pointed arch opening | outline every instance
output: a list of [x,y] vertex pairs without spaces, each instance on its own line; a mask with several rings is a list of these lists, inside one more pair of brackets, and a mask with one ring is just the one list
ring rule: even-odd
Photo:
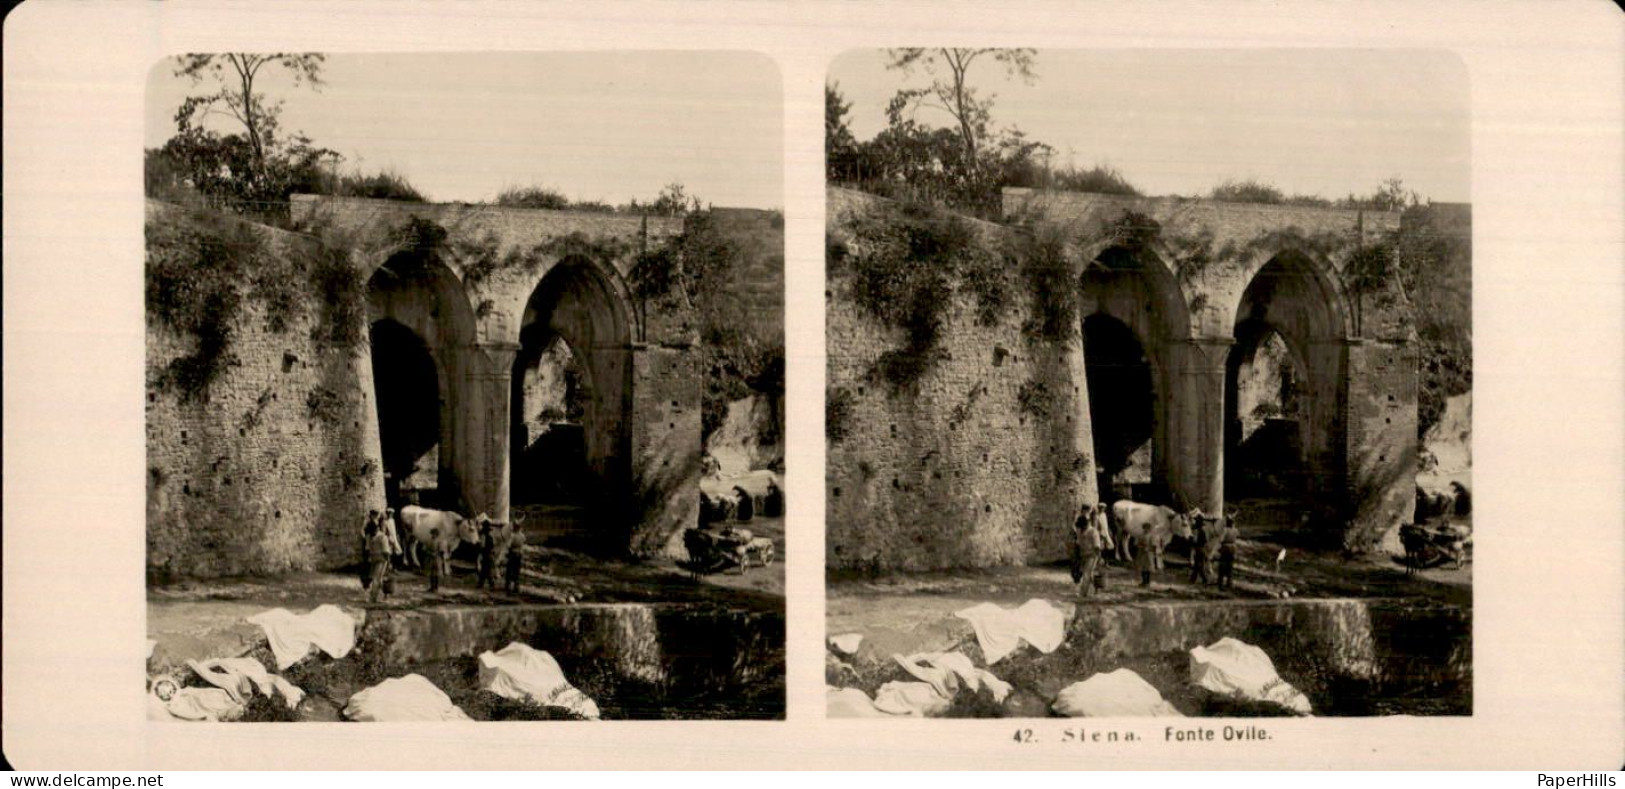
[[463,507],[465,499],[456,474],[456,426],[454,418],[458,380],[473,333],[473,316],[456,276],[431,251],[405,250],[395,253],[371,275],[368,284],[371,364],[388,505],[398,509],[408,503],[455,510]]
[[1250,509],[1280,506],[1298,514],[1317,510],[1345,498],[1343,391],[1341,385],[1346,364],[1347,324],[1339,293],[1326,279],[1324,269],[1304,255],[1288,249],[1273,256],[1253,276],[1236,311],[1235,340],[1226,365],[1225,434],[1225,501],[1251,501]]
[[546,539],[607,545],[623,535],[631,482],[631,314],[610,279],[585,257],[573,256],[560,261],[537,284],[524,308],[512,373],[510,436],[510,499],[531,525]]
[[1103,500],[1123,498],[1160,501],[1167,497],[1168,481],[1167,383],[1165,379],[1170,344],[1183,339],[1189,332],[1188,312],[1178,284],[1168,267],[1151,249],[1132,250],[1119,244],[1096,249],[1080,281],[1085,363],[1098,489]]

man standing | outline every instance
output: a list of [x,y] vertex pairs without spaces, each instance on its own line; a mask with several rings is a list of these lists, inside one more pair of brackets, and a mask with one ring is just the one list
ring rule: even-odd
[[364,591],[370,587],[372,579],[371,550],[372,538],[379,528],[380,514],[377,510],[371,510],[367,515],[361,536],[361,558],[360,581]]
[[404,555],[393,508],[386,508],[381,524],[381,528],[386,538],[389,548],[389,554],[393,562],[404,568],[406,562]]
[[368,545],[371,570],[371,581],[369,589],[369,602],[377,603],[381,595],[386,595],[390,592],[386,587],[391,566],[390,559],[389,542],[382,527],[374,530],[369,538]]
[[1097,565],[1095,582],[1098,589],[1105,590],[1105,555],[1115,549],[1111,533],[1108,514],[1109,508],[1107,502],[1101,501],[1095,505],[1092,516],[1092,523],[1100,538],[1102,545],[1102,559]]
[[1149,529],[1143,526],[1133,543],[1133,561],[1140,574],[1140,587],[1150,587],[1152,572],[1155,566],[1155,558],[1154,551],[1148,538]]
[[1100,567],[1103,544],[1093,519],[1093,508],[1087,508],[1077,521],[1074,531],[1076,559],[1074,577],[1079,586],[1079,594],[1081,598],[1091,598],[1098,587],[1104,586]]
[[511,594],[518,594],[520,590],[520,582],[522,577],[523,555],[526,539],[522,531],[515,526],[509,539],[505,553],[504,574],[504,591]]
[[477,589],[495,588],[496,537],[492,522],[486,514],[482,513],[476,519],[479,524],[480,548],[478,560],[478,568]]
[[1198,511],[1193,519],[1190,560],[1191,570],[1190,579],[1192,583],[1199,583],[1205,585],[1211,582],[1208,564],[1209,554],[1208,546],[1210,538],[1207,525],[1210,521],[1216,523],[1218,519],[1209,519]]

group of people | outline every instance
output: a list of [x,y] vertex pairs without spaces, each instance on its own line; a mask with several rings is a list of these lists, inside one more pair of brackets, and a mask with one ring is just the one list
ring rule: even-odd
[[[362,532],[362,568],[360,581],[371,603],[395,594],[393,574],[396,569],[404,569],[414,562],[406,553],[393,507],[383,511],[369,510]],[[476,564],[478,589],[494,589],[498,565],[502,568],[504,592],[518,594],[526,539],[522,530],[491,519],[483,513],[478,516],[479,551]],[[428,554],[423,559],[430,594],[438,592],[443,580],[451,576],[450,559],[459,542],[436,527],[429,530],[428,539],[417,546]],[[507,536],[498,538],[503,531]]]
[[784,491],[770,479],[761,498],[759,512],[756,500],[743,486],[735,485],[729,495],[713,497],[702,490],[699,524],[702,528],[707,524],[732,519],[741,522],[749,522],[758,516],[770,518],[784,517]]
[[479,526],[479,550],[476,564],[478,589],[495,588],[495,579],[499,563],[502,571],[504,593],[518,594],[523,565],[523,556],[526,540],[523,530],[514,525],[492,520],[483,513],[475,519]]
[[[1109,505],[1104,501],[1084,507],[1074,525],[1072,575],[1082,597],[1088,598],[1105,589],[1104,555],[1116,548],[1111,526]],[[1220,588],[1233,588],[1233,573],[1239,534],[1232,514],[1222,519],[1198,514],[1193,517],[1190,545],[1191,583],[1213,583],[1212,564],[1217,564],[1217,583]],[[1132,559],[1140,577],[1140,586],[1149,588],[1155,560],[1154,551],[1146,544],[1132,544]],[[1117,539],[1128,540],[1128,535],[1119,535]]]
[[1219,588],[1233,588],[1234,563],[1239,536],[1233,513],[1222,518],[1199,515],[1193,517],[1190,547],[1190,583],[1210,584],[1215,580],[1211,574],[1212,564],[1217,564],[1217,584]]

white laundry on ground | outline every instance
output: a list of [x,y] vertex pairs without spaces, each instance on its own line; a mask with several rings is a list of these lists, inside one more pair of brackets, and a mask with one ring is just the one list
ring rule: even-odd
[[250,617],[248,621],[261,627],[276,658],[278,671],[284,670],[305,657],[313,644],[334,658],[345,657],[354,648],[356,623],[354,619],[336,606],[327,603],[303,615],[296,615],[280,607]]
[[995,702],[1002,703],[1013,687],[986,670],[976,668],[966,656],[958,652],[945,653],[923,653],[906,657],[893,654],[893,659],[906,671],[916,678],[931,685],[942,696],[950,702],[962,688],[974,693],[984,687],[990,691]]
[[879,710],[865,692],[856,688],[842,688],[826,685],[826,718],[888,718],[897,716]]
[[836,650],[846,655],[852,655],[856,653],[863,640],[863,635],[859,633],[847,633],[833,636],[829,638],[829,643],[834,646]]
[[1225,637],[1208,647],[1197,646],[1190,651],[1190,678],[1193,683],[1217,693],[1277,704],[1298,714],[1307,715],[1311,713],[1311,704],[1307,697],[1280,677],[1268,655],[1260,648],[1230,637]]
[[941,695],[931,684],[924,682],[903,682],[895,681],[884,684],[877,690],[874,701],[874,707],[881,712],[896,715],[914,717],[934,717],[946,712],[950,705],[949,700]]
[[1075,683],[1062,690],[1051,706],[1055,712],[1065,717],[1185,717],[1163,698],[1160,693],[1136,673],[1125,667],[1108,673],[1098,673],[1086,680]]
[[1054,651],[1064,640],[1066,613],[1048,601],[1033,599],[1015,609],[1004,609],[992,603],[984,603],[956,612],[955,616],[969,621],[973,627],[987,664],[992,665],[1005,657],[1024,641],[1046,654]]
[[226,691],[235,701],[243,702],[256,691],[268,697],[281,694],[288,709],[295,709],[304,695],[303,691],[283,677],[270,674],[258,660],[244,657],[203,661],[190,660],[186,663],[198,676],[213,685]]
[[147,639],[147,649],[146,656],[149,661],[152,658],[156,647],[158,643],[155,639]]
[[412,674],[402,677],[389,679],[351,696],[344,710],[345,717],[353,721],[372,722],[436,721],[455,721],[470,720],[466,713],[454,705],[446,694],[421,675]]
[[478,678],[480,687],[505,698],[526,700],[545,706],[559,707],[591,720],[598,720],[601,712],[595,702],[568,682],[555,659],[547,652],[535,649],[523,643],[513,642],[497,652],[487,651],[479,656]]
[[158,721],[231,721],[241,717],[245,707],[220,688],[185,687],[174,689],[168,700],[162,699],[156,687],[148,695],[148,719]]

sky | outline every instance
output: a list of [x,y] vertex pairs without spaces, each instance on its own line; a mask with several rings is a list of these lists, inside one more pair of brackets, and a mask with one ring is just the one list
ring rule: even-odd
[[[781,208],[783,204],[782,78],[770,57],[744,52],[580,52],[576,53],[340,54],[327,56],[320,91],[294,86],[285,73],[267,66],[261,78],[266,96],[285,102],[280,126],[285,132],[302,131],[316,144],[343,154],[342,172],[395,170],[434,201],[489,201],[507,186],[548,186],[575,200],[651,201],[667,183],[682,182],[687,193],[719,207]],[[175,133],[174,112],[187,95],[212,92],[218,85],[174,76],[172,60],[155,64],[148,76],[145,145],[158,148]],[[233,130],[223,121],[211,127]]]
[[[1015,127],[1054,148],[1053,166],[1110,164],[1147,195],[1200,195],[1228,179],[1257,179],[1291,194],[1316,194],[1329,198],[1372,193],[1385,179],[1396,176],[1423,197],[1442,202],[1470,202],[1470,98],[1465,66],[1448,52],[1406,50],[1039,50],[1031,86],[1004,74],[1001,65],[984,56],[973,64],[969,81],[981,94],[994,93],[993,128]],[[867,141],[884,126],[886,105],[899,88],[928,85],[927,75],[887,69],[884,49],[846,52],[834,61],[828,75],[853,107],[847,119],[856,138]],[[942,111],[920,110],[915,120],[936,126],[952,122]]]

